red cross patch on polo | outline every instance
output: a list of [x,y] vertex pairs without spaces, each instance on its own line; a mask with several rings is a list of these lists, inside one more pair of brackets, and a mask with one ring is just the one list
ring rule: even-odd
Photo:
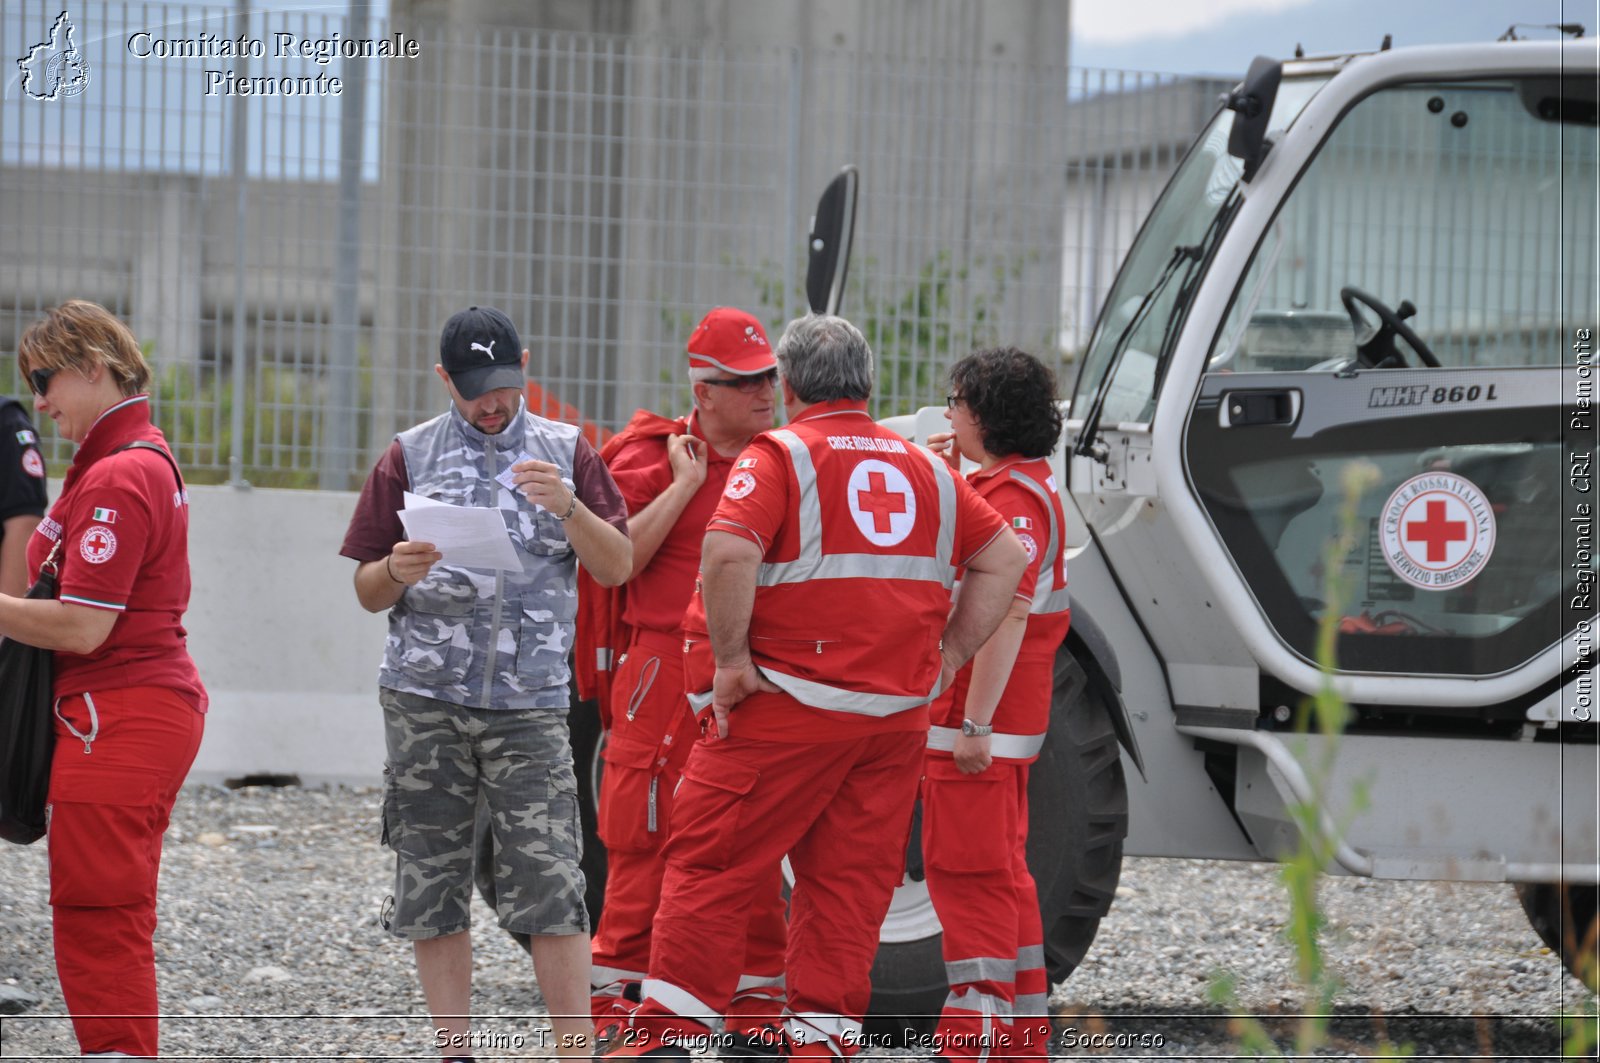
[[79,549],[82,557],[91,564],[103,564],[114,555],[117,547],[117,540],[110,528],[100,525],[95,525],[86,530],[80,541]]

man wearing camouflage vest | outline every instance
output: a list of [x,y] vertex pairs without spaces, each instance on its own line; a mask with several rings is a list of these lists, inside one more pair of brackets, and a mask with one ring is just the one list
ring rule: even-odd
[[[606,587],[623,583],[633,564],[623,499],[600,457],[575,427],[534,416],[523,404],[525,351],[510,320],[497,309],[472,307],[453,316],[442,331],[439,373],[452,400],[451,410],[400,434],[376,464],[362,492],[340,553],[358,561],[354,588],[367,611],[389,611],[389,628],[379,680],[387,743],[382,837],[396,855],[396,886],[383,914],[388,931],[413,943],[419,976],[434,1022],[434,1043],[447,1059],[471,1059],[469,908],[474,857],[473,822],[481,794],[493,833],[496,908],[501,927],[529,935],[535,972],[563,1055],[587,1055],[589,955],[576,785],[566,723],[577,562]],[[455,567],[431,543],[406,541],[399,516],[406,492],[458,506],[498,508],[522,563],[521,572]]]

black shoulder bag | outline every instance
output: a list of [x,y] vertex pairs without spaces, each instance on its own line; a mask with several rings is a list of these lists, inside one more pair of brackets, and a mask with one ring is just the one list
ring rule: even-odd
[[[0,639],[0,838],[18,844],[30,844],[45,834],[46,809],[54,744],[53,711],[53,652],[9,639]],[[58,593],[59,571],[56,560],[62,545],[58,539],[25,597],[29,599],[54,599]]]

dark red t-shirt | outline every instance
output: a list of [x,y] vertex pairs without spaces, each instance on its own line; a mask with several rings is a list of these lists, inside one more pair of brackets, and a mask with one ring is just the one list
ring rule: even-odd
[[209,700],[188,649],[182,619],[190,598],[190,576],[187,546],[189,499],[170,462],[158,453],[138,448],[112,453],[132,441],[147,441],[167,449],[163,434],[150,421],[148,395],[136,395],[106,410],[90,429],[66,473],[62,493],[29,541],[28,562],[33,576],[59,540],[60,601],[119,613],[109,636],[99,648],[87,655],[56,651],[54,693],[58,697],[106,689],[153,685],[175,690],[203,713]]

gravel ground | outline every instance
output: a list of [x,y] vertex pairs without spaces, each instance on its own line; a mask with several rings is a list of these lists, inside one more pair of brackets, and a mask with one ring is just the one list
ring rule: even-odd
[[[390,856],[377,844],[378,792],[374,789],[225,789],[191,785],[180,798],[165,845],[157,943],[165,1060],[437,1059],[408,948],[385,935],[376,919],[392,873]],[[1331,965],[1342,982],[1332,1055],[1370,1055],[1384,1033],[1419,1057],[1537,1058],[1561,1054],[1558,1014],[1592,1006],[1593,1000],[1531,931],[1510,887],[1330,879],[1324,891]],[[1140,1058],[1227,1057],[1236,1042],[1204,993],[1214,971],[1232,971],[1245,1007],[1264,1015],[1293,1015],[1298,1009],[1290,955],[1280,936],[1289,908],[1271,867],[1256,865],[1128,859],[1118,899],[1082,969],[1052,995],[1062,1040],[1058,1054]],[[21,1015],[0,1015],[0,1056],[10,1059],[73,1058],[76,1049],[53,973],[43,844],[0,854],[0,1012],[20,996]],[[496,1046],[477,1049],[479,1060],[540,1057],[541,1002],[526,955],[505,934],[491,928],[478,935],[474,995],[478,1033]],[[493,928],[492,915],[477,901],[476,925]]]

